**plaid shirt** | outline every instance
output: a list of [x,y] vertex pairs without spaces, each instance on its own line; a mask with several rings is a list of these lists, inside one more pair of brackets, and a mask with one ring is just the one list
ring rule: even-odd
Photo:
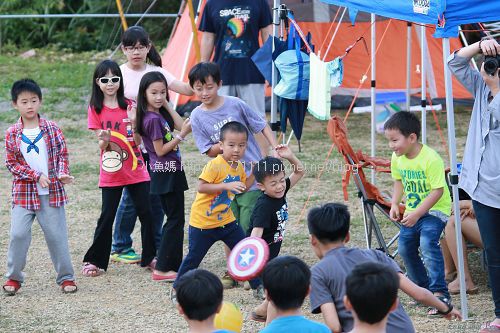
[[[23,129],[23,124],[21,118],[6,131],[5,145],[6,147],[6,153],[5,164],[14,177],[12,188],[12,205],[18,205],[30,210],[40,210],[40,202],[36,185],[41,173],[32,169],[27,163],[21,152],[21,137]],[[60,207],[67,203],[67,197],[63,186],[58,177],[63,174],[69,174],[68,154],[64,137],[60,128],[53,122],[39,117],[39,126],[43,133],[43,137],[47,147],[48,157],[48,177],[50,181],[49,190],[49,205],[53,207]]]

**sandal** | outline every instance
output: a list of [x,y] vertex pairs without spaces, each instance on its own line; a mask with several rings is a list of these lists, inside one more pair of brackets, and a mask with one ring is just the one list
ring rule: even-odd
[[480,333],[499,333],[500,331],[500,326],[492,323],[493,322],[487,322],[481,326]]
[[[479,289],[476,285],[474,288],[466,289],[466,294],[473,295],[478,293],[479,291]],[[456,295],[460,294],[460,289],[449,289],[449,293],[452,295]]]
[[[8,279],[2,288],[5,293],[9,296],[12,296],[16,294],[17,292],[21,287],[21,283],[18,281],[10,279]],[[7,287],[12,287],[15,289],[13,290],[9,290],[5,288]]]
[[91,263],[85,263],[82,269],[82,275],[86,277],[96,277],[102,274],[102,270],[95,265]]
[[66,280],[62,282],[61,287],[62,292],[65,294],[75,293],[78,289],[74,281],[72,280]]
[[267,316],[260,315],[258,314],[254,311],[252,311],[250,315],[250,319],[259,322],[266,322],[267,318]]
[[443,313],[438,310],[438,309],[431,307],[428,308],[427,316],[434,318],[439,317],[443,317],[441,316],[446,315],[453,310],[453,306],[449,297],[447,297],[440,295],[439,296],[435,295],[439,300],[447,305],[449,309],[448,308],[448,312]]

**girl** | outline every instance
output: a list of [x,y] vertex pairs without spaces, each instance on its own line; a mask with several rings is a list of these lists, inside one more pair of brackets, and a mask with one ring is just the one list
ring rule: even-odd
[[[140,81],[144,74],[153,71],[159,71],[165,76],[170,90],[187,95],[192,95],[193,92],[188,84],[178,80],[170,73],[161,67],[162,66],[161,57],[150,40],[146,31],[141,26],[133,26],[126,30],[123,35],[121,40],[122,50],[127,59],[126,63],[120,66],[123,76],[124,93],[126,98],[136,101]],[[134,228],[137,215],[127,190],[125,190],[117,213],[112,250],[112,260],[127,263],[134,263],[139,261],[140,257],[133,251],[131,234]],[[161,239],[164,216],[158,197],[152,194],[150,199],[153,215],[153,227],[156,243],[158,248]],[[148,163],[148,156],[143,149],[144,158],[147,165]]]
[[99,140],[99,147],[101,151],[99,186],[102,191],[102,211],[97,223],[93,243],[85,255],[83,268],[82,272],[84,276],[93,277],[101,274],[103,270],[107,270],[111,247],[112,229],[113,223],[124,186],[128,189],[131,198],[136,208],[141,222],[142,254],[141,267],[152,265],[156,250],[153,238],[152,215],[148,197],[143,193],[149,193],[150,179],[146,166],[136,143],[140,142],[140,138],[135,132],[135,110],[131,102],[124,97],[123,80],[119,66],[111,60],[105,60],[96,66],[93,78],[92,94],[88,111],[88,128],[94,130]]
[[[185,216],[184,207],[184,191],[188,188],[186,178],[182,166],[180,151],[178,145],[185,140],[185,136],[191,132],[191,127],[189,117],[184,121],[168,104],[167,82],[163,74],[159,72],[149,72],[143,76],[140,83],[137,104],[137,131],[142,137],[144,145],[150,157],[151,181],[151,194],[159,195],[163,210],[167,216],[167,221],[163,227],[162,238],[158,253],[158,261],[152,275],[153,280],[175,281],[183,256],[183,243]],[[180,131],[179,135],[173,133],[174,128]]]

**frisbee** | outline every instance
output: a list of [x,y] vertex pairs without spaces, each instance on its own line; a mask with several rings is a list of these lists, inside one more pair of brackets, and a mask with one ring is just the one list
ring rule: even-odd
[[228,259],[227,265],[229,275],[234,279],[238,281],[245,281],[250,280],[258,276],[261,272],[266,264],[269,257],[269,248],[266,242],[262,238],[256,237],[247,237],[235,245]]

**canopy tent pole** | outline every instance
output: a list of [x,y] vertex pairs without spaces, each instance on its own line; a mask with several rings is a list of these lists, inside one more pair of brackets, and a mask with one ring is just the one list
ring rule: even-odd
[[195,48],[195,58],[197,63],[200,62],[201,57],[199,40],[198,39],[198,29],[196,25],[194,8],[193,6],[193,2],[192,0],[188,0],[189,15],[192,28],[193,40],[193,41]]
[[427,143],[426,117],[426,106],[427,100],[426,89],[426,85],[427,79],[426,81],[427,57],[426,58],[427,53],[426,29],[425,25],[421,25],[420,30],[421,28],[421,40],[420,38],[421,44],[421,131],[422,143],[425,144]]
[[450,47],[449,38],[443,38],[442,42],[443,48],[443,58],[444,74],[446,98],[447,121],[448,129],[448,136],[450,164],[450,171],[449,176],[452,189],[453,203],[453,209],[455,217],[455,233],[457,245],[458,273],[460,288],[461,309],[463,320],[468,320],[468,313],[466,289],[464,271],[464,263],[462,241],[461,223],[459,203],[458,182],[456,155],[455,128],[452,88],[451,73],[447,64],[447,59],[450,53]]
[[[371,71],[371,91],[370,89],[371,97],[371,156],[375,158],[376,152],[376,90],[376,52],[376,29],[375,24],[376,18],[375,14],[371,14]],[[375,171],[373,168],[371,171],[371,180],[372,184],[375,184]]]
[[[271,125],[274,135],[276,135],[277,113],[277,97],[274,93],[274,88],[277,83],[277,70],[272,62],[272,82],[270,82],[271,86],[271,117],[270,121]],[[275,52],[275,46],[274,41],[279,32],[278,31],[280,24],[280,13],[279,15],[280,0],[274,0],[273,11],[273,24],[272,39],[273,37],[272,46],[272,51]]]
[[411,38],[412,30],[412,24],[411,22],[407,22],[407,65],[406,80],[407,78],[406,85],[406,111],[410,111],[410,99],[411,79],[411,50],[412,36]]

